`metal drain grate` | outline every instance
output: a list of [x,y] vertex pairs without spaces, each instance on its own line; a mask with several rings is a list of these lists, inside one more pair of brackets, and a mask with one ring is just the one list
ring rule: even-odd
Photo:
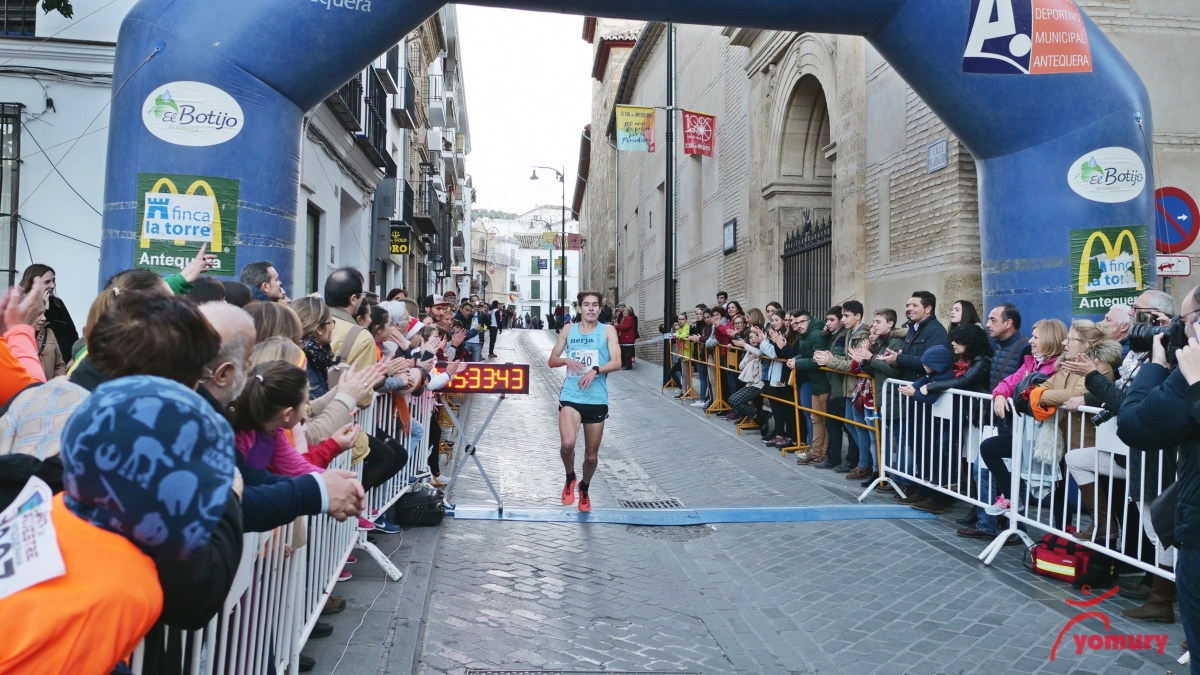
[[476,670],[468,667],[466,675],[700,675],[694,670]]
[[651,500],[631,500],[617,499],[619,505],[626,508],[653,509],[681,508],[684,506],[678,499],[672,498],[667,499]]

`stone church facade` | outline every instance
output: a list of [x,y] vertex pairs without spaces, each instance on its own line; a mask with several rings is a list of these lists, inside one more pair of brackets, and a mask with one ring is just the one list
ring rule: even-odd
[[[677,107],[718,116],[714,157],[684,156],[680,139],[676,160],[675,305],[685,311],[698,303],[712,304],[719,289],[751,308],[773,300],[818,313],[843,300],[860,299],[869,310],[889,307],[900,311],[913,290],[930,290],[940,298],[939,314],[944,320],[954,300],[982,301],[977,195],[979,178],[971,154],[864,39],[850,36],[676,25],[676,101]],[[635,308],[647,337],[662,321],[664,266],[666,75],[666,25],[586,19],[584,37],[595,44],[593,112],[573,204],[585,236],[582,286],[603,290]],[[1137,68],[1153,98],[1158,186],[1175,186],[1200,195],[1200,118],[1185,112],[1200,103],[1196,71],[1188,65],[1200,57],[1200,6],[1176,0],[1082,0],[1079,4]],[[615,152],[612,114],[616,104],[656,106],[656,153]],[[1180,299],[1193,284],[1182,278],[1170,289]],[[729,251],[724,234],[733,222],[737,244]]]

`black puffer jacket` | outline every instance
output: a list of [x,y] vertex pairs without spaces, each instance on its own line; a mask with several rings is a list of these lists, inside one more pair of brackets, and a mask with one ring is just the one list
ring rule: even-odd
[[1018,331],[1005,340],[990,339],[990,341],[994,352],[989,370],[989,392],[995,389],[999,382],[1015,373],[1022,365],[1024,355],[1032,353],[1027,339]]
[[992,358],[980,355],[972,359],[963,375],[947,379],[932,381],[925,386],[930,394],[939,393],[951,389],[989,394],[988,379]]
[[1118,437],[1132,448],[1179,448],[1179,464],[1175,533],[1176,542],[1200,552],[1200,447],[1200,422],[1195,405],[1200,402],[1200,384],[1191,388],[1178,368],[1172,372],[1158,364],[1148,363],[1140,368],[1132,384],[1127,391],[1118,416]]

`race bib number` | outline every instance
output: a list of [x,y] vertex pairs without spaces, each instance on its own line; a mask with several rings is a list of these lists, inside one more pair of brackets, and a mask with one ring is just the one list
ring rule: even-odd
[[573,358],[578,361],[584,366],[589,369],[593,367],[603,365],[599,363],[599,350],[575,350],[573,353]]
[[65,575],[65,568],[51,516],[53,494],[51,488],[39,478],[32,477],[11,505],[0,513],[0,600],[44,581]]

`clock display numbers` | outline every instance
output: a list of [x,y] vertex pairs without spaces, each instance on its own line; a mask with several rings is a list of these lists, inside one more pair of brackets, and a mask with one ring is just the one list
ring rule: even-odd
[[469,363],[461,365],[455,375],[442,391],[458,393],[498,393],[527,394],[529,390],[529,364],[521,364]]

